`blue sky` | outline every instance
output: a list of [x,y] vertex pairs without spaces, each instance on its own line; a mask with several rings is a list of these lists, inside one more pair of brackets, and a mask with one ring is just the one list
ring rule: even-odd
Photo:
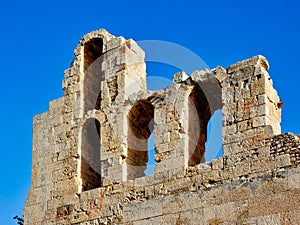
[[[16,214],[21,215],[24,199],[30,186],[31,160],[32,119],[34,115],[47,110],[49,101],[62,96],[61,85],[64,70],[69,67],[73,57],[73,50],[82,35],[90,31],[101,28],[105,28],[114,35],[137,40],[162,40],[176,43],[189,49],[202,58],[210,68],[220,65],[226,67],[238,61],[260,54],[268,58],[270,65],[270,74],[273,79],[275,87],[284,102],[282,121],[282,132],[300,133],[299,109],[300,79],[299,69],[300,35],[300,1],[260,1],[256,0],[248,1],[183,1],[179,2],[166,0],[162,1],[155,0],[149,1],[55,1],[28,1],[2,1],[0,6],[1,48],[0,60],[1,70],[1,92],[2,108],[0,117],[2,128],[0,132],[1,141],[0,186],[0,224],[17,224],[10,218]],[[173,76],[168,69],[158,71],[154,65],[152,73],[156,75],[163,75],[169,79]]]

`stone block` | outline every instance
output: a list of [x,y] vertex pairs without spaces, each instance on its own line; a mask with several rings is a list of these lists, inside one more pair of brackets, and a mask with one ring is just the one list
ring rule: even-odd
[[227,73],[232,73],[236,71],[241,69],[242,68],[249,66],[260,66],[267,70],[269,69],[269,65],[268,62],[264,56],[258,55],[254,57],[246,60],[244,60],[235,64],[234,64],[227,68]]
[[124,205],[123,208],[123,220],[124,222],[128,222],[138,220],[160,216],[162,215],[163,198],[160,197],[160,198],[148,200],[147,202],[140,202],[140,203]]
[[181,71],[183,72],[178,72],[173,75],[173,83],[179,83],[185,81],[188,77],[188,76],[185,72]]

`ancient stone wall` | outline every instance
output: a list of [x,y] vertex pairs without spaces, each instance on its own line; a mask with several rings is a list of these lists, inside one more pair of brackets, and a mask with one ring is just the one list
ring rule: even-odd
[[[32,157],[32,183],[24,206],[25,225],[50,224],[136,224],[300,224],[300,143],[299,136],[291,134],[280,134],[281,110],[282,105],[268,73],[269,64],[263,56],[257,56],[234,64],[226,69],[219,67],[209,70],[195,71],[189,76],[183,72],[175,73],[172,86],[156,92],[148,91],[146,87],[146,69],[143,50],[132,39],[126,40],[122,37],[115,37],[103,29],[86,34],[80,41],[74,52],[75,57],[70,68],[66,70],[63,82],[64,97],[50,102],[48,112],[35,116]],[[208,121],[217,110],[222,110],[223,115],[222,142],[223,157],[206,162],[204,155]],[[155,150],[154,174],[146,175],[148,156],[148,140],[154,132]]]

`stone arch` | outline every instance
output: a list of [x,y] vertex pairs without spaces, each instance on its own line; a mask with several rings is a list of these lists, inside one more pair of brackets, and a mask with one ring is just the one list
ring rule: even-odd
[[207,125],[209,120],[211,116],[211,111],[208,102],[204,93],[198,84],[195,84],[192,90],[189,94],[188,101],[188,165],[193,166],[200,163],[205,161],[204,155],[205,151],[205,143],[207,139]]
[[88,118],[85,122],[82,128],[81,149],[81,168],[82,190],[84,191],[89,190],[100,187],[102,182],[101,178],[100,155],[100,124],[98,120],[93,118]]
[[128,114],[128,140],[127,138],[128,143],[127,156],[125,161],[127,165],[127,179],[134,179],[140,177],[145,176],[146,165],[148,161],[148,140],[150,136],[154,129],[154,107],[150,101],[146,100],[140,100],[134,104]]
[[188,165],[193,166],[202,162],[205,162],[204,154],[206,150],[205,148],[205,144],[207,140],[207,127],[210,120],[214,114],[216,110],[222,109],[222,90],[220,85],[217,79],[211,79],[200,82],[194,83],[191,91],[188,98]]

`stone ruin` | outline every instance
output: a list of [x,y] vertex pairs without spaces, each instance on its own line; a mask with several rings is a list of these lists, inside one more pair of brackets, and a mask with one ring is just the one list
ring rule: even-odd
[[[132,39],[126,40],[122,37],[116,37],[101,29],[85,35],[74,50],[74,58],[69,69],[64,72],[63,88],[65,96],[50,102],[48,111],[34,117],[32,160],[32,179],[24,209],[25,225],[54,224],[94,225],[101,224],[124,224],[128,225],[155,224],[300,224],[300,137],[290,133],[280,135],[281,109],[282,105],[268,73],[268,61],[261,55],[234,64],[225,69],[220,67],[210,70],[195,71],[189,77],[184,71],[174,74],[173,85],[157,92],[148,91],[146,87],[146,66],[144,60],[145,53]],[[208,122],[215,111],[222,110],[222,157],[205,163],[204,156]],[[155,154],[154,174],[145,175],[148,159],[148,138],[154,132]]]

